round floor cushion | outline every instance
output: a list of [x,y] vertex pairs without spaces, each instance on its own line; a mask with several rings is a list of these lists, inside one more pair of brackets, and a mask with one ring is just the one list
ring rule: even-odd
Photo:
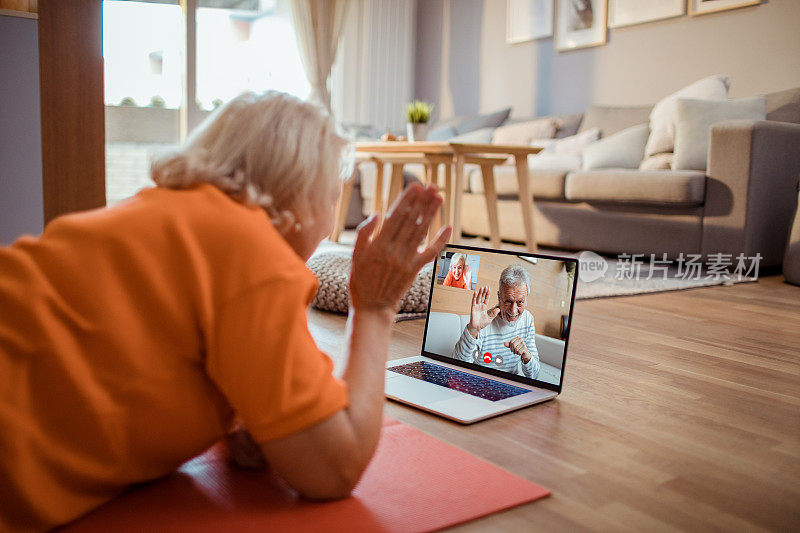
[[[308,268],[313,271],[319,281],[320,286],[312,305],[316,308],[328,311],[347,313],[349,309],[349,279],[351,267],[351,253],[344,251],[328,251],[313,255],[307,263]],[[427,309],[432,273],[432,264],[427,264],[418,274],[411,287],[402,300],[398,313],[424,313]]]

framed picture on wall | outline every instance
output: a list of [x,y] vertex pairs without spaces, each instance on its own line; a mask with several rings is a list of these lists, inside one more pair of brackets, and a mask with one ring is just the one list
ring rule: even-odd
[[609,0],[609,27],[614,28],[622,27],[686,15],[686,0]]
[[690,15],[699,15],[756,5],[762,3],[761,0],[688,0]]
[[556,15],[556,48],[560,51],[564,51],[605,44],[607,32],[606,26],[607,22],[607,0],[558,0]]
[[553,36],[553,22],[554,0],[507,0],[506,23],[506,42],[510,44],[519,43]]

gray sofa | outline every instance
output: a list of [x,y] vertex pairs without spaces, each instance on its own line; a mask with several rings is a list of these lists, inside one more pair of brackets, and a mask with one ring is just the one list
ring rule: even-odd
[[[743,254],[748,257],[761,253],[761,266],[778,265],[782,260],[797,199],[795,192],[800,171],[800,124],[778,120],[796,120],[800,97],[800,88],[766,95],[767,120],[722,122],[712,125],[706,171],[611,169],[569,172],[533,170],[532,175],[535,230],[539,244],[548,247],[615,253],[667,253],[672,260],[680,254]],[[597,126],[603,138],[631,126],[648,122],[650,107],[620,107],[592,106],[585,114],[564,116],[555,137],[565,137]],[[502,166],[495,171],[500,233],[504,240],[525,241],[514,167]],[[477,170],[471,170],[463,197],[462,226],[464,234],[489,236],[488,221],[480,176]]]

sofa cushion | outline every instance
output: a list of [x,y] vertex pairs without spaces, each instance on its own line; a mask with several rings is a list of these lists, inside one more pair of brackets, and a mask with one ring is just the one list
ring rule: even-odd
[[600,132],[595,128],[581,132],[575,135],[559,139],[548,139],[531,142],[531,146],[543,148],[541,153],[546,154],[566,154],[580,156],[584,148],[591,143],[595,142],[599,138]]
[[715,75],[697,81],[664,98],[654,106],[650,115],[650,128],[651,132],[645,150],[645,156],[663,152],[672,152],[674,147],[675,114],[676,103],[679,98],[693,98],[709,100],[725,100],[730,86],[730,77],[725,75]]
[[649,135],[649,126],[646,122],[626,129],[587,145],[582,152],[582,170],[589,170],[601,168],[638,168],[644,153],[644,148]]
[[[553,170],[531,170],[530,179],[534,198],[565,200],[564,193],[564,187],[567,171]],[[494,168],[495,184],[495,191],[498,197],[516,197],[518,193],[518,182],[515,167],[510,165],[501,165]],[[480,168],[473,168],[468,175],[470,192],[483,194],[484,190],[482,177]]]
[[482,144],[490,144],[497,128],[488,128],[483,128],[458,135],[448,139],[451,142]]
[[794,123],[800,123],[800,102],[791,102],[784,105],[773,110],[766,114],[767,120]]
[[535,120],[515,123],[499,127],[494,130],[494,134],[491,141],[495,144],[506,145],[520,145],[529,146],[532,141],[542,139],[552,139],[555,135],[557,129],[560,123],[556,118],[542,118]]
[[486,114],[469,116],[453,125],[458,135],[484,128],[494,128],[498,127],[506,121],[510,114],[511,110],[510,107],[495,112]]
[[437,124],[437,126],[430,130],[428,133],[426,140],[431,141],[446,141],[452,138],[457,135],[456,131],[451,125],[447,124]]
[[770,117],[772,112],[788,104],[796,103],[800,103],[800,87],[790,89],[766,94],[766,104],[767,120],[776,120]]
[[671,169],[674,158],[674,154],[671,152],[663,152],[665,153],[654,154],[643,159],[639,165],[639,170],[667,170]]
[[678,170],[706,170],[711,126],[715,123],[730,120],[765,120],[765,96],[759,96],[755,97],[721,101],[689,99],[678,99],[676,107],[675,157],[672,167]]
[[703,205],[704,199],[706,177],[702,172],[690,171],[647,171],[620,169],[612,170],[578,171],[568,174],[565,181],[565,197],[570,201],[604,202],[620,204],[687,206]]
[[583,132],[595,128],[599,129],[601,137],[607,137],[625,129],[636,125],[649,122],[649,117],[653,106],[613,106],[591,105],[585,114],[579,128],[578,132]]
[[581,157],[579,153],[551,153],[543,152],[537,155],[533,155],[529,156],[529,168],[531,172],[550,171],[559,171],[568,172],[581,169]]
[[507,108],[497,112],[484,115],[462,115],[439,121],[433,128],[429,130],[427,137],[427,141],[446,141],[463,134],[486,128],[496,128],[506,121],[510,113],[511,109]]
[[572,114],[558,115],[551,117],[560,121],[560,125],[556,131],[555,138],[565,138],[577,134],[580,126],[584,117],[583,113],[576,113]]

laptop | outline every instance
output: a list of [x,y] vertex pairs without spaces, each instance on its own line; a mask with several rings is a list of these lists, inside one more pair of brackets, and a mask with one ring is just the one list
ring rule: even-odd
[[464,424],[472,423],[553,399],[561,392],[579,268],[577,259],[540,254],[513,252],[468,246],[447,245],[434,263],[421,354],[387,362],[386,397]]

